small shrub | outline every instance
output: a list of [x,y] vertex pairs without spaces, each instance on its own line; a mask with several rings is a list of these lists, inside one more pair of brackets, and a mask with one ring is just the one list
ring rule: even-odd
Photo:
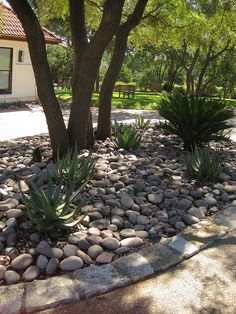
[[160,125],[164,133],[169,134],[175,134],[184,140],[184,148],[190,151],[196,145],[198,146],[202,143],[206,143],[212,140],[228,140],[223,131],[232,127],[228,122],[228,120],[234,117],[234,113],[232,109],[226,109],[223,101],[210,100],[205,98],[188,97],[187,95],[179,95],[163,95],[161,100],[159,112],[161,116],[167,120],[167,122]]
[[209,182],[213,181],[213,182],[217,180],[221,172],[221,163],[220,156],[219,152],[212,152],[211,154],[209,148],[201,149],[197,148],[197,146],[195,146],[193,151],[188,153],[186,157],[187,170],[190,176],[190,177],[194,178],[199,182]]
[[134,128],[146,130],[149,126],[150,125],[150,121],[148,120],[145,121],[145,119],[140,117],[136,119],[134,125],[133,124]]
[[130,128],[130,126],[126,125],[124,125],[124,130],[121,132],[117,132],[114,137],[114,144],[119,148],[128,149],[126,150],[132,149],[138,149],[141,143],[141,134],[134,129]]
[[26,206],[26,213],[32,224],[39,232],[50,232],[68,227],[72,227],[80,222],[84,218],[84,214],[74,220],[75,215],[77,216],[80,206],[76,206],[72,205],[73,200],[74,200],[80,191],[80,190],[72,193],[73,187],[74,186],[68,187],[66,195],[63,191],[62,186],[53,184],[52,177],[48,176],[48,187],[46,191],[45,191],[40,187],[33,183],[29,183],[29,190],[30,196],[23,195],[24,202]]
[[111,127],[112,133],[112,135],[116,137],[116,135],[124,132],[125,128],[125,124],[121,122],[119,124],[115,118],[114,122]]

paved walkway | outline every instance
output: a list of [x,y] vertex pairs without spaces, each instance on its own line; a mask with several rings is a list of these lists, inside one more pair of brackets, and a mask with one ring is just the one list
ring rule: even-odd
[[[0,112],[0,141],[13,139],[21,137],[34,135],[44,133],[48,133],[48,130],[46,122],[44,113],[42,111],[38,111],[20,110],[21,111],[4,112]],[[141,116],[145,118],[145,119],[160,120],[161,118],[158,111],[152,110],[143,110],[123,109],[113,108],[111,116],[112,120],[117,119],[117,121],[134,122],[136,118]],[[92,108],[93,122],[95,128],[97,123],[98,108]],[[235,127],[231,135],[232,140],[236,141],[236,117],[234,123]],[[68,122],[69,110],[63,110],[63,115],[66,123]]]
[[119,289],[104,295],[91,298],[80,302],[65,306],[61,306],[54,309],[43,311],[37,313],[44,314],[78,314],[82,313],[91,314],[183,314],[236,314],[236,231],[232,231],[225,238],[215,241],[210,247],[175,267],[173,267],[166,272],[134,285]]

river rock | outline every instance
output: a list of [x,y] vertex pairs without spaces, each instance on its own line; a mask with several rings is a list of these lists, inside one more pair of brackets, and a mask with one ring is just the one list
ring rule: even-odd
[[40,271],[38,267],[34,265],[32,265],[27,268],[23,274],[22,279],[24,279],[26,281],[31,281],[35,279],[39,276]]
[[104,264],[111,263],[112,259],[115,255],[115,254],[108,252],[103,252],[96,258],[96,262],[100,264]]
[[101,242],[101,246],[105,248],[106,249],[110,250],[114,250],[118,248],[120,246],[120,242],[116,239],[112,237],[106,237],[108,238],[104,238]]
[[73,270],[80,269],[83,265],[83,261],[80,257],[76,256],[69,256],[60,262],[60,268],[63,270],[71,271]]
[[15,283],[19,282],[20,278],[20,276],[17,272],[10,270],[9,270],[5,272],[4,279],[5,280],[7,284],[17,284]]
[[29,254],[25,253],[18,256],[14,259],[12,260],[11,265],[12,268],[17,270],[21,270],[25,269],[30,265],[31,265],[33,261],[33,257]]
[[139,246],[143,244],[143,240],[141,238],[137,237],[132,237],[130,238],[126,238],[120,241],[121,248],[122,247],[135,247]]

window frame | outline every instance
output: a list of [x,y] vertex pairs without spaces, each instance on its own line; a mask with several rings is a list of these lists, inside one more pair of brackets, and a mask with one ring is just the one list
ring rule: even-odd
[[12,94],[12,72],[13,56],[13,48],[9,47],[1,47],[0,45],[0,49],[5,49],[10,50],[10,69],[8,70],[1,70],[0,68],[0,72],[9,72],[8,84],[8,88],[4,89],[1,89],[0,87],[0,95]]

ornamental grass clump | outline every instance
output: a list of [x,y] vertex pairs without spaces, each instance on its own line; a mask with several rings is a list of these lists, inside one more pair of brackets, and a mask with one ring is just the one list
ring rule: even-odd
[[114,135],[114,139],[113,141],[117,148],[122,148],[127,150],[134,149],[132,150],[139,148],[141,144],[141,140],[142,136],[137,130],[133,129],[128,125],[124,125],[124,129],[122,131],[118,132]]
[[166,122],[161,124],[161,128],[165,134],[175,134],[184,141],[184,148],[191,151],[195,145],[199,146],[203,143],[207,143],[212,140],[218,141],[223,140],[228,140],[228,137],[224,131],[233,127],[228,120],[234,117],[234,113],[232,109],[227,109],[224,101],[212,100],[205,98],[199,98],[192,96],[183,95],[179,94],[174,96],[175,95],[165,95],[161,98],[159,111],[160,115],[167,120]]
[[134,125],[133,124],[134,128],[145,130],[149,127],[150,123],[150,121],[148,120],[144,120],[146,119],[140,117],[136,119]]
[[213,151],[211,152],[209,148],[200,149],[196,145],[191,153],[189,151],[186,157],[186,163],[187,169],[189,176],[195,179],[200,183],[207,182],[214,182],[218,179],[222,169],[220,155],[218,151]]

